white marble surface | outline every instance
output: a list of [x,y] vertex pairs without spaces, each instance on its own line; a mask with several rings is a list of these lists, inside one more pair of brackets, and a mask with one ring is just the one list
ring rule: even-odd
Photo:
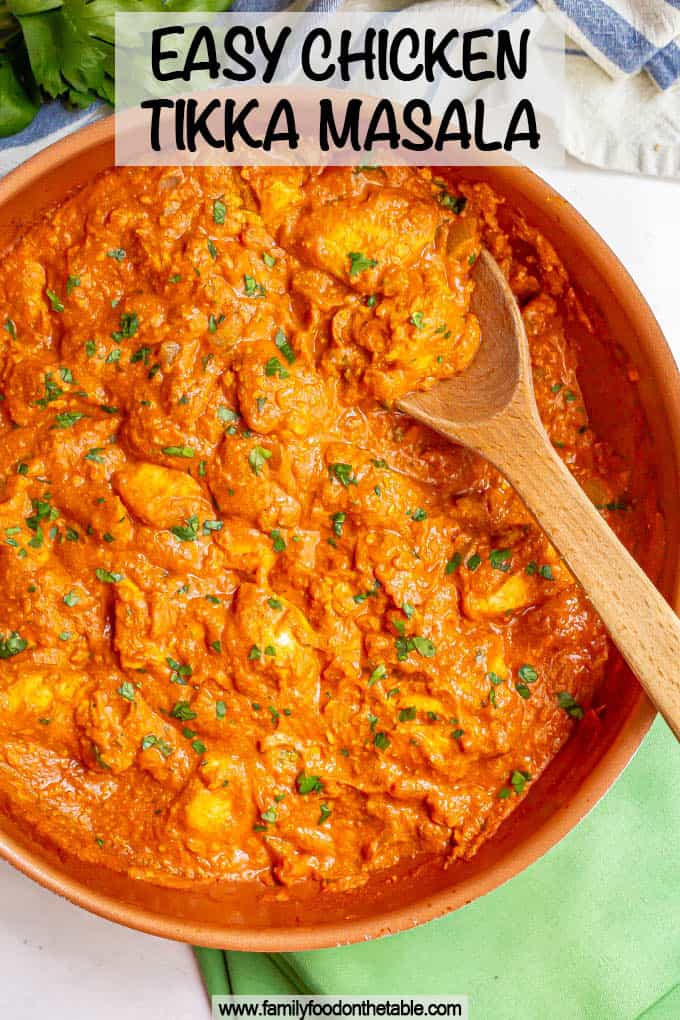
[[[207,1020],[210,1010],[190,948],[131,931],[94,917],[43,890],[3,863],[0,867],[0,1015],[8,1020],[28,1020],[40,1016],[56,1020],[142,1020]],[[554,186],[584,214],[626,265],[647,298],[680,362],[680,279],[678,272],[680,245],[680,183],[631,177],[592,170],[570,161],[566,169],[545,174]]]

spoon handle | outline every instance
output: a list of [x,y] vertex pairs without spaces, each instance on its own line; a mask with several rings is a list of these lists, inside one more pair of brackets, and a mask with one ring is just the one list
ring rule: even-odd
[[516,428],[495,435],[494,450],[483,451],[508,479],[565,560],[603,621],[611,637],[651,700],[662,714],[675,735],[680,741],[680,620],[601,516],[557,454],[541,424],[531,418],[522,422],[520,437]]

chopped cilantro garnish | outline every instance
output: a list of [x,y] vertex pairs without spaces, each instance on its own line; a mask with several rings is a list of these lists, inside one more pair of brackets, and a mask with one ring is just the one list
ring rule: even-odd
[[489,557],[492,568],[506,572],[510,569],[511,563],[512,551],[506,547],[502,549],[496,549],[492,550]]
[[64,310],[64,306],[58,295],[53,291],[46,287],[46,294],[50,302],[52,310],[61,314]]
[[167,447],[163,447],[161,451],[165,456],[189,459],[194,457],[195,452],[193,448],[189,446],[169,446]]
[[370,676],[368,682],[370,687],[380,680],[387,677],[387,669],[385,665],[381,663],[375,667]]
[[438,200],[441,205],[459,215],[465,208],[467,204],[467,199],[463,196],[458,196],[452,195],[448,190],[443,189],[438,196]]
[[288,378],[290,374],[277,357],[274,356],[269,358],[265,364],[265,375],[268,377],[272,377],[277,376],[282,379]]
[[74,424],[86,416],[83,412],[63,412],[55,415],[55,423],[52,428],[57,428],[64,429],[72,427]]
[[249,452],[248,460],[251,470],[255,475],[259,475],[266,462],[271,459],[272,455],[271,451],[261,446],[257,445]]
[[244,274],[244,288],[246,296],[255,297],[264,297],[266,293],[265,289],[252,275]]
[[270,532],[270,536],[272,540],[273,544],[273,550],[277,553],[283,552],[286,548],[286,544],[279,531],[275,529]]
[[445,568],[445,574],[449,575],[455,572],[460,566],[462,562],[462,555],[458,552],[456,552],[449,561],[447,561]]
[[171,717],[175,718],[181,721],[190,721],[196,718],[197,714],[191,707],[189,701],[177,701],[170,712]]
[[274,338],[274,343],[289,364],[294,363],[296,356],[283,330],[278,328]]
[[225,221],[227,210],[226,206],[220,197],[213,201],[213,220],[215,224],[221,225],[225,223]]
[[162,756],[166,758],[173,752],[173,747],[167,742],[153,734],[148,734],[142,739],[141,744],[142,751],[152,748],[158,749]]
[[123,580],[123,574],[108,571],[98,567],[95,572],[97,579],[104,583],[116,584]]
[[341,511],[331,514],[331,521],[334,534],[341,538],[343,531],[343,527],[346,520],[346,513]]
[[180,525],[170,528],[171,533],[176,537],[182,541],[196,541],[198,537],[198,520],[197,516],[193,515],[186,519],[184,525]]
[[347,256],[350,260],[349,277],[351,278],[362,272],[376,267],[378,264],[377,260],[366,257],[362,252],[349,252]]
[[311,793],[323,792],[323,785],[320,777],[302,772],[298,775],[296,780],[298,792],[302,795],[307,795]]
[[124,313],[120,315],[120,321],[119,330],[112,333],[112,337],[116,343],[120,343],[124,339],[130,338],[136,334],[139,326],[139,320],[136,312]]
[[13,631],[6,637],[0,634],[0,659],[9,659],[19,654],[27,648],[28,642],[15,631]]
[[351,485],[358,485],[356,478],[352,473],[353,470],[351,465],[340,462],[329,464],[329,473],[332,479],[334,476],[346,489]]
[[575,700],[572,694],[566,691],[561,691],[556,695],[559,706],[566,711],[569,716],[575,719],[582,719],[584,715],[584,710],[580,704]]

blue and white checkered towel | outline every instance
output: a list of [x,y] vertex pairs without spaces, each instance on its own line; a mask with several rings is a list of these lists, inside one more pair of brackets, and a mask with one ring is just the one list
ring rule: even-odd
[[517,13],[540,5],[578,47],[570,52],[572,56],[587,55],[612,77],[619,78],[633,75],[644,69],[660,89],[667,90],[680,82],[680,0],[498,0],[506,7]]

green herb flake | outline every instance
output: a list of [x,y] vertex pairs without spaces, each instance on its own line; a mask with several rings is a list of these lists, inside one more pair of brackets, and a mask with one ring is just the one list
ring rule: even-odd
[[173,747],[166,741],[153,734],[148,734],[141,740],[141,749],[144,751],[155,747],[161,754],[165,758],[169,757],[173,751]]
[[440,193],[438,197],[439,204],[457,214],[462,213],[466,207],[467,203],[467,199],[463,196],[457,196],[452,194],[444,188]]
[[255,475],[259,475],[266,462],[271,459],[272,455],[271,451],[261,446],[257,445],[249,452],[248,460],[251,470]]
[[221,422],[226,424],[238,421],[239,416],[237,412],[226,406],[222,405],[217,408],[217,417]]
[[223,225],[225,222],[227,211],[226,207],[221,197],[213,200],[213,222],[218,225]]
[[343,532],[343,527],[346,520],[346,513],[341,511],[331,514],[331,522],[334,533],[339,537],[341,537]]
[[265,375],[268,377],[277,377],[281,379],[286,379],[291,375],[276,356],[269,358],[265,364]]
[[353,470],[351,465],[340,462],[336,462],[329,465],[329,476],[338,480],[343,487],[347,488],[351,485],[357,485],[357,479],[352,473]]
[[297,776],[296,782],[298,793],[302,795],[306,795],[323,791],[323,785],[319,776],[307,774],[303,772]]
[[251,274],[244,274],[244,291],[246,296],[253,297],[265,297],[266,293],[265,289]]
[[382,664],[377,665],[370,675],[368,682],[369,687],[373,685],[379,681],[387,677],[387,669],[385,665],[381,663]]
[[506,572],[510,569],[511,563],[512,551],[506,547],[502,549],[495,549],[490,552],[489,560],[492,567],[494,569]]
[[289,364],[293,364],[296,359],[295,353],[282,329],[278,328],[274,338],[274,343]]
[[347,256],[350,260],[349,275],[350,279],[362,272],[376,267],[378,264],[377,260],[366,257],[362,252],[349,252]]
[[82,412],[63,412],[56,415],[55,420],[55,424],[51,427],[61,429],[66,429],[71,427],[87,415]]
[[116,584],[123,580],[123,576],[121,573],[111,572],[101,568],[97,568],[95,573],[98,580],[103,583]]
[[0,659],[5,660],[13,657],[24,651],[28,646],[28,641],[22,638],[17,631],[13,631],[6,637],[0,634]]
[[557,692],[556,696],[559,707],[566,711],[571,718],[579,720],[583,718],[585,713],[583,708],[574,698],[572,694],[566,691]]
[[186,519],[184,524],[170,528],[171,533],[180,540],[186,542],[198,540],[198,520],[197,516],[193,515]]
[[45,292],[50,302],[52,310],[61,314],[64,310],[64,305],[57,294],[47,287]]
[[117,692],[121,697],[130,702],[135,702],[135,690],[134,685],[128,680],[122,682],[121,686],[118,688]]
[[161,452],[168,457],[174,457],[186,459],[190,459],[194,457],[195,452],[193,448],[189,446],[168,446],[162,448]]
[[272,540],[274,553],[280,553],[286,550],[286,543],[278,530],[275,529],[270,532],[270,537]]
[[462,556],[459,552],[455,552],[451,559],[447,561],[445,568],[445,574],[450,575],[457,571],[462,563]]
[[526,783],[531,780],[531,775],[527,772],[520,770],[514,770],[511,776],[511,785],[516,795],[521,795],[525,789]]
[[130,313],[122,313],[120,319],[119,330],[115,331],[111,334],[112,338],[116,343],[120,343],[122,340],[130,338],[136,334],[139,326],[139,321],[137,313],[132,312]]
[[190,721],[196,718],[197,714],[191,707],[189,701],[177,701],[170,712],[171,717],[183,721]]

